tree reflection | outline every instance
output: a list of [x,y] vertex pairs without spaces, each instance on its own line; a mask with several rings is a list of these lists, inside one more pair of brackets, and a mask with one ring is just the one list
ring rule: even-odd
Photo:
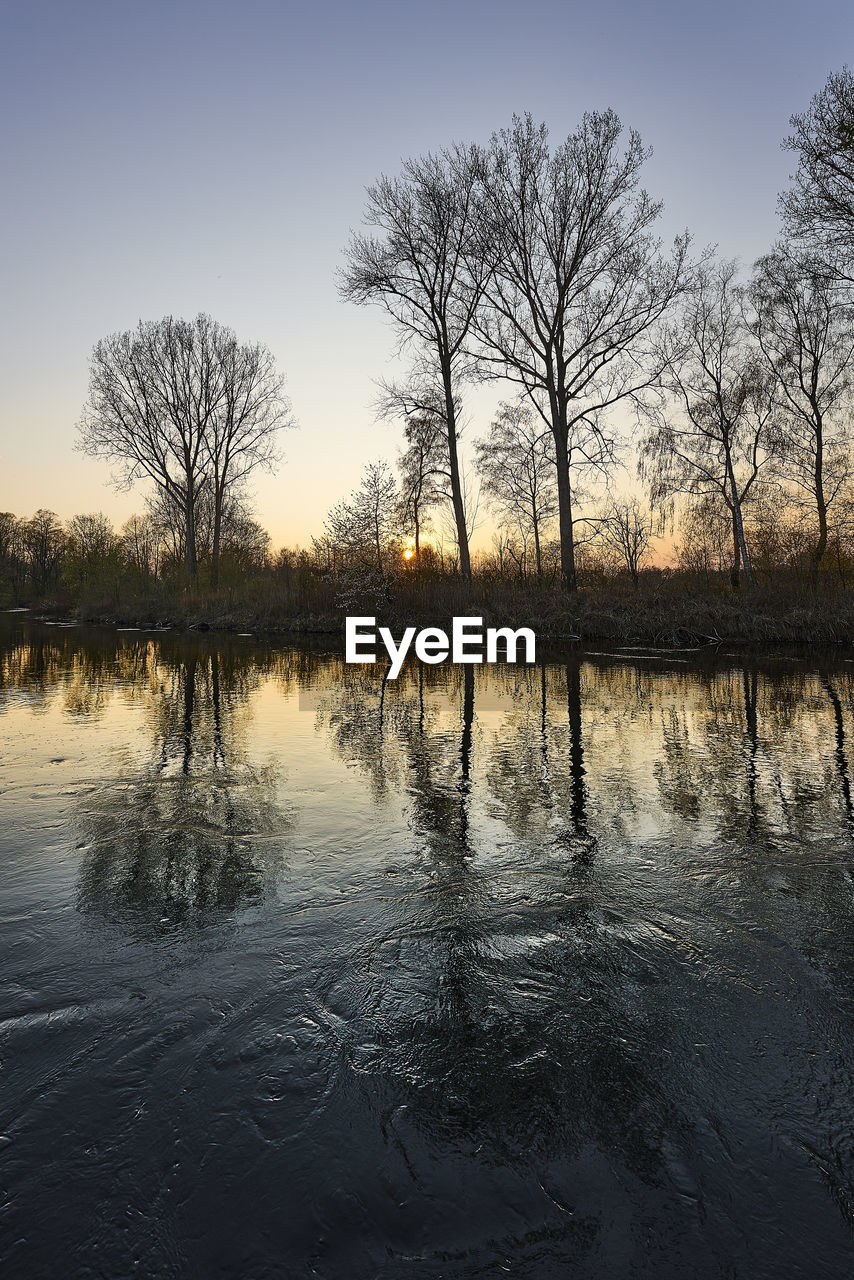
[[[345,693],[330,685],[318,716],[340,751],[366,771],[377,795],[394,786],[406,795],[415,845],[401,924],[359,960],[356,991],[351,966],[325,998],[353,1034],[351,1053],[358,1072],[392,1078],[405,1092],[408,1114],[430,1138],[490,1150],[495,1158],[560,1160],[592,1138],[619,1150],[636,1174],[649,1177],[661,1163],[660,1134],[669,1122],[655,1046],[659,1009],[650,960],[625,945],[620,928],[591,890],[585,861],[594,846],[589,830],[588,781],[582,730],[583,687],[577,661],[562,669],[487,672],[464,668],[447,689],[427,675],[447,700],[425,699],[425,671],[410,672],[393,687],[364,670]],[[488,777],[504,823],[520,839],[491,848],[471,810],[482,778]],[[493,742],[477,731],[477,688],[497,682],[512,712]],[[555,822],[546,841],[537,840],[543,816]],[[564,717],[554,717],[561,685]]]
[[147,765],[128,755],[118,776],[85,797],[77,807],[76,823],[84,853],[78,897],[82,909],[145,932],[220,918],[270,893],[283,868],[289,820],[276,802],[276,771],[251,764],[242,742],[247,700],[258,674],[250,664],[225,660],[216,652],[156,665],[156,681],[147,708],[153,745]]
[[510,668],[492,679],[502,680],[510,707],[490,746],[486,768],[496,816],[539,858],[548,850],[562,857],[569,854],[577,867],[589,865],[597,844],[589,824],[589,790],[584,741],[582,664],[576,659],[560,667],[541,665],[537,670],[514,674]]
[[848,764],[842,704],[837,692],[829,677],[822,677],[822,686],[826,693],[833,711],[835,744],[834,757],[849,833],[854,835],[854,808],[852,802],[850,776]]
[[[823,930],[848,938],[853,924],[831,884],[847,864],[826,857],[819,868],[798,851],[825,847],[815,836],[846,834],[828,801],[840,793],[849,827],[851,798],[840,674],[821,681],[795,668],[763,668],[756,660],[689,669],[602,660],[464,673],[448,682],[422,669],[392,684],[362,671],[344,699],[330,682],[320,717],[337,748],[370,776],[377,796],[404,795],[414,840],[399,923],[361,956],[357,983],[351,968],[328,995],[349,1032],[355,1070],[395,1082],[394,1094],[423,1134],[515,1162],[524,1154],[550,1168],[594,1146],[651,1186],[671,1176],[694,1139],[682,1112],[671,1028],[696,994],[697,957],[721,945],[716,918],[685,911],[698,894],[716,911],[736,912],[749,928],[779,907],[778,891],[811,910],[794,919],[812,953]],[[493,733],[478,725],[479,698],[496,691],[503,709]]]

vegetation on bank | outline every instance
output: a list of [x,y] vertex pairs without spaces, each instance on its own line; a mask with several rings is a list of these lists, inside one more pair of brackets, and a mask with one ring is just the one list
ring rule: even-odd
[[388,579],[318,578],[306,573],[274,574],[217,588],[188,589],[155,583],[144,589],[83,592],[78,598],[63,590],[32,601],[27,610],[32,617],[108,625],[263,634],[284,633],[342,638],[346,614],[369,615],[398,632],[406,625],[449,627],[453,616],[480,616],[486,626],[531,626],[541,646],[600,643],[681,648],[724,643],[731,645],[797,644],[854,646],[854,591],[841,591],[835,583],[816,586],[794,579],[734,594],[725,583],[703,582],[684,573],[651,570],[641,573],[637,588],[628,580],[593,578],[571,598],[556,585],[475,574],[469,586],[456,577],[421,577],[405,572]]
[[812,569],[810,532],[770,505],[747,526],[756,568],[756,584],[732,589],[725,523],[708,517],[684,523],[673,569],[652,568],[626,558],[607,539],[588,544],[581,565],[579,590],[571,594],[562,589],[558,546],[545,542],[539,562],[513,554],[513,546],[501,541],[474,558],[471,582],[465,582],[453,557],[424,544],[418,553],[390,537],[377,545],[352,543],[347,549],[315,541],[311,550],[270,552],[268,535],[243,516],[226,522],[221,545],[219,585],[211,585],[206,542],[200,541],[199,585],[186,584],[180,544],[168,522],[159,525],[152,515],[132,518],[117,532],[104,515],[77,516],[64,526],[52,512],[41,511],[27,521],[0,512],[0,608],[27,608],[31,616],[121,626],[312,634],[342,638],[345,615],[373,616],[389,627],[445,625],[455,616],[481,616],[485,626],[532,626],[542,644],[603,643],[681,647],[709,644],[854,644],[854,540],[842,526],[836,530],[818,576]]

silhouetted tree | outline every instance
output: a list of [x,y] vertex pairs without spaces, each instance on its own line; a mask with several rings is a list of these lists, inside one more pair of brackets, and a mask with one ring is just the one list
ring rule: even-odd
[[599,525],[600,536],[605,546],[613,552],[630,577],[634,586],[638,587],[640,567],[657,531],[657,523],[652,513],[643,507],[637,498],[619,500],[614,499]]
[[76,515],[67,524],[67,571],[70,578],[81,584],[98,576],[111,562],[115,567],[118,541],[109,518],[102,513]]
[[830,75],[821,91],[814,96],[807,111],[792,116],[790,122],[793,132],[784,140],[783,147],[797,155],[798,167],[792,179],[792,186],[780,196],[780,207],[787,231],[795,237],[804,240],[822,260],[832,260],[833,268],[849,280],[854,279],[854,74],[847,66]]
[[828,512],[851,474],[850,453],[851,435],[850,424],[852,376],[854,372],[854,309],[843,295],[838,280],[810,256],[790,246],[782,245],[757,262],[750,292],[754,311],[752,328],[775,383],[782,411],[777,434],[776,467],[806,496],[816,513],[817,533],[811,556],[814,573],[818,573],[828,545]]
[[353,234],[349,248],[349,261],[341,276],[341,296],[356,303],[380,302],[394,319],[404,345],[413,341],[431,379],[437,382],[443,397],[449,477],[462,577],[468,581],[471,575],[464,497],[458,454],[458,388],[465,357],[465,345],[480,296],[480,279],[471,270],[470,244],[473,230],[474,192],[477,169],[474,149],[459,147],[405,162],[399,178],[380,177],[368,190],[367,223],[377,229],[378,235]]
[[397,520],[398,494],[395,479],[387,463],[382,461],[367,465],[361,484],[352,493],[349,499],[342,500],[329,512],[324,526],[331,543],[350,559],[372,562],[383,576],[386,563],[397,542],[398,528]]
[[163,550],[162,530],[154,516],[147,514],[143,516],[134,515],[123,525],[119,535],[121,552],[126,563],[138,573],[145,577],[158,578]]
[[42,592],[57,580],[67,545],[66,535],[58,518],[54,512],[40,508],[31,519],[25,523],[23,530],[23,547],[27,560],[31,580],[36,590]]
[[622,125],[613,111],[585,114],[577,130],[550,153],[547,129],[526,115],[495,135],[480,161],[483,175],[478,213],[479,247],[488,277],[477,323],[484,372],[520,383],[553,434],[556,461],[563,583],[569,591],[577,586],[573,521],[576,475],[592,469],[606,471],[613,463],[613,442],[604,425],[604,411],[647,386],[658,372],[647,337],[681,289],[686,268],[687,235],[677,240],[671,257],[664,256],[652,230],[662,208],[639,188],[641,167],[649,154],[633,130],[621,151]]
[[275,457],[274,434],[290,420],[270,353],[261,346],[239,346],[233,333],[203,313],[190,321],[167,317],[157,322],[140,322],[135,330],[114,334],[96,344],[91,358],[89,394],[80,425],[80,447],[89,455],[104,458],[116,468],[117,483],[127,488],[140,479],[149,479],[165,500],[183,512],[183,548],[189,580],[197,578],[196,513],[201,492],[209,486],[213,500],[214,526],[212,569],[215,579],[224,504],[255,467],[271,465]]
[[476,442],[476,463],[486,493],[499,513],[502,523],[517,529],[525,546],[533,539],[537,575],[542,576],[542,536],[544,527],[557,515],[556,481],[551,434],[525,402],[501,403],[486,439]]
[[743,316],[735,262],[724,261],[714,266],[706,264],[699,270],[694,288],[685,299],[679,317],[665,332],[660,343],[664,370],[656,396],[640,407],[649,428],[641,454],[641,471],[650,482],[653,504],[663,505],[679,494],[722,500],[731,518],[733,550],[731,577],[733,587],[738,588],[741,563],[748,582],[752,582],[742,510],[768,457],[766,449],[775,406],[773,385],[753,348]]

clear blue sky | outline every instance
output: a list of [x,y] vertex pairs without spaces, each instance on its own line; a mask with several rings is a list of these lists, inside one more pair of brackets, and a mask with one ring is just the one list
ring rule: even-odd
[[[392,332],[379,314],[339,303],[333,282],[350,229],[360,223],[365,185],[405,157],[456,140],[485,140],[515,112],[529,110],[548,123],[556,139],[573,128],[584,109],[611,106],[654,147],[645,185],[665,202],[664,234],[687,226],[698,241],[750,262],[777,234],[776,197],[792,166],[780,145],[791,112],[803,109],[831,71],[854,59],[854,6],[851,1],[725,0],[716,4],[669,0],[573,0],[323,3],[127,0],[0,0],[0,162],[3,184],[0,206],[0,507],[26,516],[42,504],[65,516],[101,508],[119,520],[141,507],[141,496],[113,495],[105,467],[73,453],[74,426],[85,398],[88,354],[98,337],[146,318],[208,311],[243,337],[267,342],[283,368],[301,430],[287,439],[287,466],[257,487],[260,516],[278,542],[305,542],[333,501],[354,484],[366,459],[395,453],[398,432],[372,420],[373,378],[392,372]],[[470,414],[472,435],[486,429],[487,403],[477,399]]]

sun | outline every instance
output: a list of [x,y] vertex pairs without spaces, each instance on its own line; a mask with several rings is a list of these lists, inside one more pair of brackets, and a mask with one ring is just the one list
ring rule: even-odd
[[407,561],[411,560],[415,555],[414,549],[410,548],[406,548],[403,552],[403,558]]

